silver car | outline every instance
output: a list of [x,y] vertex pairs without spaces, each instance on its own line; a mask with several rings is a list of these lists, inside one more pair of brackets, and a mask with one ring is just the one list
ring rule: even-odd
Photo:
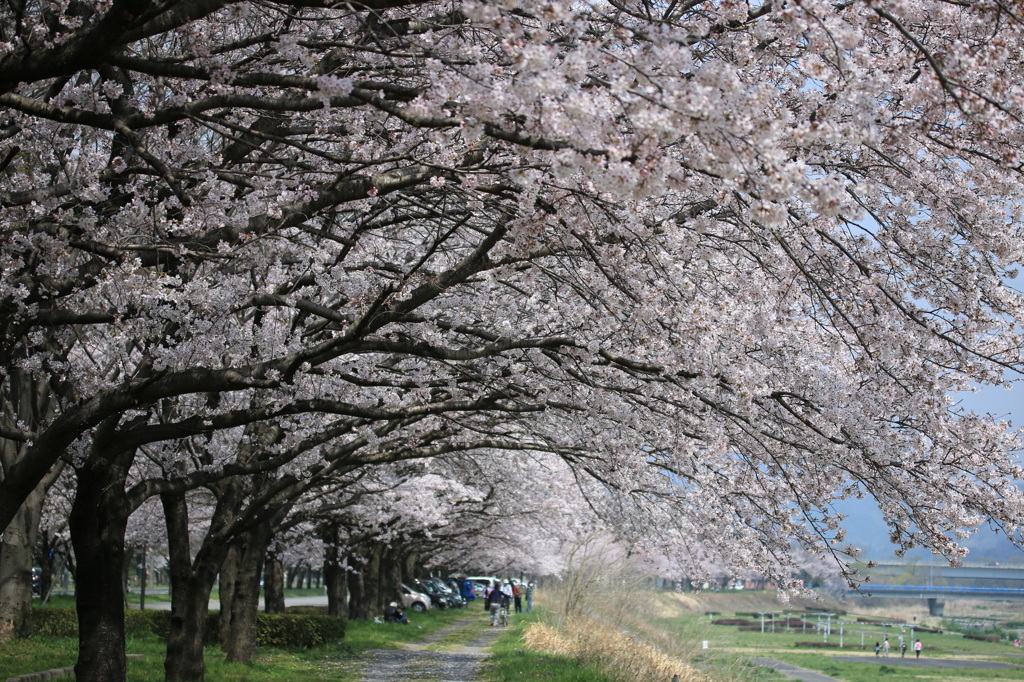
[[421,612],[426,611],[431,609],[430,597],[415,590],[402,583],[402,594],[403,604],[406,609],[410,609],[414,611]]

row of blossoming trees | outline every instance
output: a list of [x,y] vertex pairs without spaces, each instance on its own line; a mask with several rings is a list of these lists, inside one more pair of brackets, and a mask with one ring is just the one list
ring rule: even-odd
[[[202,677],[193,655],[199,602],[229,553],[267,547],[268,538],[320,504],[339,518],[408,476],[403,467],[442,467],[448,518],[461,518],[455,485],[473,483],[476,493],[543,482],[531,504],[562,496],[608,523],[631,550],[688,566],[710,557],[784,581],[794,545],[843,560],[841,519],[831,505],[845,496],[873,495],[901,548],[923,545],[956,561],[969,531],[987,521],[1018,542],[1024,506],[1007,425],[958,409],[950,392],[1012,381],[1021,370],[1021,297],[1010,284],[1022,257],[1022,65],[1024,20],[1013,6],[986,0],[707,2],[512,0],[481,2],[270,0],[13,0],[0,8],[0,348],[2,363],[0,633],[19,627],[25,566],[47,489],[64,469],[75,489],[69,524],[77,562],[81,681],[124,679],[120,573],[127,521],[147,500],[160,499],[175,554],[175,607],[167,670],[172,680]],[[350,538],[387,527],[380,510],[362,515]],[[208,505],[204,538],[195,537],[190,498]],[[489,501],[466,495],[470,513]]]

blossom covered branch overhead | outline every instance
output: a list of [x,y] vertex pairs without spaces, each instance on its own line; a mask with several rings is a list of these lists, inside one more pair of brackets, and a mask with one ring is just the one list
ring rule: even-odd
[[0,483],[0,521],[4,526],[56,462],[97,466],[90,436],[102,423],[136,445],[234,430],[223,452],[197,465],[183,458],[165,489],[202,485],[238,463],[237,442],[255,421],[274,424],[268,453],[241,473],[280,466],[297,482],[327,468],[516,446],[559,456],[628,543],[687,561],[691,541],[730,562],[782,576],[794,540],[819,553],[841,547],[842,533],[831,503],[847,495],[873,494],[902,548],[924,545],[955,560],[966,532],[989,519],[1019,542],[1024,505],[1006,425],[956,410],[947,395],[974,385],[1002,384],[1021,370],[1022,298],[1006,284],[1022,260],[1022,19],[1001,3],[924,0],[892,2],[432,2],[24,1],[0,7],[0,186],[3,278],[0,282],[0,351],[7,394],[31,376],[57,407],[43,414],[8,399],[0,436],[20,444]]

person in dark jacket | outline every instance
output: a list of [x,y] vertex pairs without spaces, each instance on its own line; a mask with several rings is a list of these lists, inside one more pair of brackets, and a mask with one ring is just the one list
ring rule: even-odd
[[496,628],[498,621],[499,611],[502,605],[502,601],[506,598],[502,591],[494,587],[488,595],[486,602],[487,603],[491,618],[491,626]]

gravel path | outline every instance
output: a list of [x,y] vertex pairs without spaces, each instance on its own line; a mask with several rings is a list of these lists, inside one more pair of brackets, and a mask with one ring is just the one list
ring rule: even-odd
[[[405,650],[367,650],[362,660],[360,682],[373,682],[418,681],[425,682],[472,682],[480,665],[486,656],[485,650],[501,633],[503,629],[487,627],[486,622],[475,617],[458,623],[431,634]],[[479,635],[463,647],[453,652],[425,651],[424,647],[443,638],[450,633],[465,628],[480,629]]]

